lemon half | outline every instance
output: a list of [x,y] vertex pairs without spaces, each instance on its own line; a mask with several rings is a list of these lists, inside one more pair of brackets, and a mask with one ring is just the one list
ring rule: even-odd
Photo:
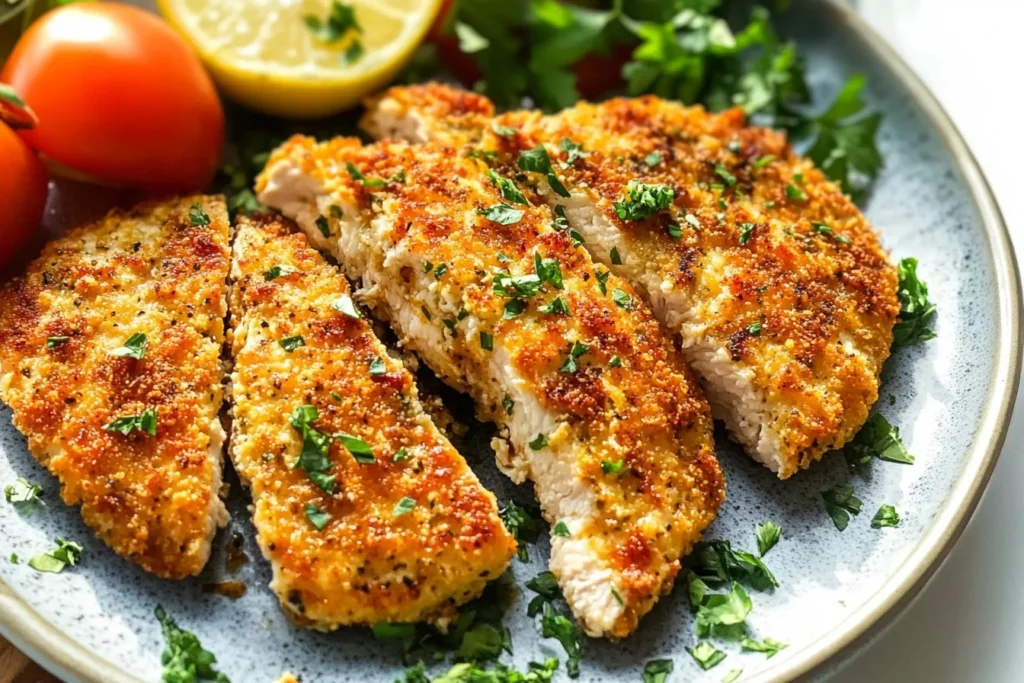
[[[385,85],[403,68],[430,28],[442,0],[351,0],[342,4],[352,7],[362,33],[351,30],[334,42],[323,42],[307,24],[307,16],[325,20],[331,12],[333,0],[159,0],[160,11],[194,46],[225,95],[261,112],[296,118],[312,118],[334,114],[358,103],[363,97]],[[357,39],[361,44],[361,54],[351,61],[346,56]]]

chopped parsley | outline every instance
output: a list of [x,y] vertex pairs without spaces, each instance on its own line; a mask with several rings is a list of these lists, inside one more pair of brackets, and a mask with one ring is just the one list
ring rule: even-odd
[[674,666],[673,661],[668,659],[660,659],[658,660],[651,660],[646,663],[642,673],[642,683],[666,683],[668,674],[673,672]]
[[526,544],[536,541],[541,529],[537,514],[526,508],[517,504],[513,501],[510,501],[499,509],[499,514],[506,528],[519,545],[517,555],[520,561],[527,562],[529,558]]
[[613,597],[619,604],[619,605],[624,606],[625,604],[623,599],[615,587],[611,585],[610,592]]
[[329,224],[327,219],[323,216],[318,216],[315,222],[317,228],[324,238],[329,238],[331,234]]
[[544,174],[550,186],[555,193],[563,197],[567,197],[571,195],[558,178],[554,170],[548,153],[543,144],[539,144],[536,148],[522,152],[519,157],[517,163],[518,167],[524,171]]
[[706,641],[701,641],[694,647],[686,647],[687,651],[699,665],[701,669],[707,671],[720,663],[727,655],[716,648],[710,643]]
[[763,323],[759,321],[754,323],[753,323],[746,328],[746,330],[750,335],[755,336],[760,336],[763,329]]
[[749,596],[740,584],[736,582],[731,582],[729,594],[709,594],[705,593],[697,603],[696,620],[696,629],[699,637],[708,637],[714,635],[721,637],[731,636],[736,633],[745,632],[745,622],[747,617],[752,609],[752,602]]
[[722,179],[725,184],[730,187],[734,186],[737,181],[736,177],[726,169],[724,165],[720,163],[715,163],[714,168],[715,174]]
[[900,516],[892,505],[883,504],[875,514],[871,522],[871,527],[877,529],[887,527],[895,527],[899,526],[901,520]]
[[198,227],[205,227],[210,225],[210,219],[209,215],[205,213],[199,204],[192,204],[189,211],[188,217],[191,225]]
[[340,432],[333,435],[334,439],[341,442],[344,447],[348,450],[356,461],[361,464],[372,464],[376,462],[376,458],[372,449],[363,439],[343,432]]
[[393,510],[393,516],[398,517],[411,512],[416,506],[416,501],[412,498],[408,496],[405,496],[396,503]]
[[616,246],[613,246],[610,251],[610,260],[613,265],[622,265],[622,262],[620,254]]
[[740,223],[740,230],[739,245],[746,245],[750,239],[756,226],[754,223]]
[[17,553],[12,553],[9,557],[9,562],[12,564],[18,564],[21,562]]
[[811,221],[812,225],[817,233],[830,238],[843,245],[850,245],[850,240],[846,236],[836,233],[830,226],[823,222],[817,221]]
[[575,340],[570,348],[568,356],[564,363],[559,369],[560,372],[571,373],[575,373],[578,368],[576,360],[589,350],[590,346],[582,343],[578,340]]
[[511,225],[519,222],[524,217],[524,211],[512,207],[506,204],[499,203],[487,208],[478,210],[479,214],[484,216],[489,221],[503,225]]
[[490,179],[494,185],[499,191],[502,197],[508,201],[518,204],[530,205],[525,196],[521,193],[512,181],[494,172],[492,169],[488,168],[487,172]]
[[147,339],[145,334],[139,333],[134,333],[126,340],[122,346],[112,349],[108,354],[119,357],[128,357],[140,360],[144,358],[147,345]]
[[625,309],[630,310],[633,308],[633,301],[629,294],[623,290],[618,288],[612,291],[612,299],[616,304]]
[[698,542],[686,560],[686,565],[698,579],[711,586],[722,586],[731,582],[737,582],[759,591],[767,591],[779,585],[777,580],[760,558],[749,552],[732,548],[730,542],[724,539]]
[[392,456],[392,462],[400,462],[404,460],[408,459],[409,455],[408,449],[405,447],[400,447]]
[[306,345],[304,339],[301,335],[294,335],[296,336],[285,337],[280,339],[279,344],[286,352],[290,353],[297,349]]
[[913,464],[914,456],[909,453],[901,441],[898,428],[889,423],[887,419],[879,413],[871,415],[860,430],[854,437],[843,449],[844,455],[848,463],[854,468],[868,463],[873,458],[900,464]]
[[771,658],[783,649],[787,648],[787,644],[774,640],[770,638],[766,638],[762,641],[757,641],[750,638],[744,638],[741,642],[741,646],[745,651],[760,652],[765,653],[767,658]]
[[304,512],[309,522],[318,530],[323,530],[331,520],[332,516],[314,503],[306,503],[304,507]]
[[757,526],[756,535],[759,555],[763,557],[777,544],[781,537],[782,533],[782,528],[773,522],[769,520]]
[[534,296],[539,292],[541,285],[541,280],[538,275],[532,274],[513,276],[506,273],[496,273],[492,283],[493,292],[501,296],[521,298],[526,298]]
[[625,470],[625,466],[624,459],[620,459],[616,461],[601,460],[600,466],[603,473],[607,475],[621,475]]
[[11,504],[17,509],[28,509],[46,504],[40,499],[43,490],[41,486],[30,482],[27,479],[18,477],[13,484],[4,487],[4,493],[6,502]]
[[798,201],[806,201],[808,197],[807,193],[799,187],[789,182],[785,187],[785,191],[787,198]]
[[567,655],[566,667],[568,676],[572,678],[578,677],[582,645],[582,634],[574,621],[557,612],[551,602],[544,602],[541,620],[541,633],[544,638],[555,638],[561,644]]
[[517,130],[515,127],[499,125],[495,123],[492,127],[493,132],[498,136],[508,138],[513,137],[517,134]]
[[79,563],[83,550],[82,546],[75,542],[57,538],[56,543],[57,547],[45,553],[34,556],[28,560],[28,565],[37,571],[47,573],[60,573],[65,567],[74,566]]
[[539,312],[546,314],[571,315],[571,311],[569,305],[562,296],[557,296],[546,304],[539,307]]
[[534,270],[541,282],[547,282],[557,289],[563,289],[563,278],[558,261],[551,258],[542,258],[538,252],[534,252]]
[[661,211],[670,207],[675,196],[674,189],[666,185],[646,184],[632,179],[627,185],[626,194],[623,198],[613,203],[617,216],[622,220],[636,221],[645,219]]
[[448,268],[447,264],[441,263],[435,268],[434,273],[435,280],[439,279],[447,272]]
[[333,494],[335,490],[336,477],[329,474],[332,464],[327,456],[331,440],[329,436],[313,427],[312,423],[318,419],[319,415],[317,407],[306,404],[295,409],[289,419],[290,425],[300,433],[303,439],[300,454],[294,466],[305,470],[309,479],[328,494]]
[[590,154],[582,150],[582,145],[578,144],[565,136],[560,142],[559,148],[567,154],[565,164],[566,168],[572,166],[579,160],[586,158]]
[[493,335],[487,332],[481,331],[479,334],[479,342],[482,349],[489,351],[493,350]]
[[675,223],[669,223],[666,227],[666,231],[671,238],[676,239],[681,238],[682,234],[682,228],[679,224]]
[[281,264],[272,267],[264,273],[264,277],[265,281],[271,281],[279,277],[285,276],[299,272],[299,270],[291,265]]
[[730,670],[722,680],[722,683],[734,683],[742,675],[743,671],[742,669],[734,669]]
[[543,433],[539,433],[533,440],[528,443],[529,447],[533,450],[540,450],[546,447],[549,443],[547,435]]
[[161,659],[163,670],[162,680],[166,683],[194,683],[198,681],[211,681],[215,683],[230,683],[228,677],[215,669],[216,658],[214,654],[204,649],[199,639],[193,634],[180,628],[159,604],[155,609],[155,615],[161,626],[162,633],[166,643]]
[[102,427],[108,431],[118,432],[126,436],[137,430],[147,433],[151,436],[155,436],[157,431],[157,412],[155,408],[150,408],[137,415],[119,417]]
[[362,318],[362,314],[355,305],[350,295],[344,294],[331,304],[332,308],[350,318],[357,319]]
[[595,278],[598,284],[599,289],[602,294],[607,294],[607,281],[610,275],[610,271],[601,271],[595,270]]
[[57,336],[55,337],[48,337],[45,344],[46,348],[51,350],[60,346],[69,341],[69,337],[65,336]]
[[363,186],[367,188],[379,188],[387,185],[387,181],[379,178],[375,179],[367,179],[364,175],[351,161],[346,161],[346,169],[349,175],[352,179],[357,181]]
[[775,155],[768,154],[770,155],[763,155],[756,160],[753,165],[754,170],[759,170],[765,167],[775,161],[776,159]]
[[861,511],[862,501],[853,495],[853,487],[848,485],[838,485],[821,493],[827,511],[837,529],[842,532],[848,525],[851,515],[858,515]]
[[936,333],[928,327],[936,311],[936,306],[929,301],[927,284],[918,278],[916,271],[918,261],[914,258],[904,258],[898,264],[899,285],[898,291],[901,307],[899,318],[893,329],[893,349],[921,343],[935,337]]
[[369,374],[375,376],[380,376],[386,374],[386,366],[382,357],[378,356],[369,363]]
[[553,529],[553,535],[560,537],[570,537],[571,534],[567,526],[564,521],[560,521],[556,523]]
[[303,20],[307,27],[318,40],[329,43],[338,41],[351,31],[362,33],[363,30],[355,16],[355,9],[351,5],[333,0],[327,18],[323,19],[314,15],[304,15]]
[[663,159],[663,155],[658,151],[653,151],[644,158],[644,161],[647,166],[652,168],[657,166],[662,163]]
[[617,368],[622,366],[621,358],[617,355],[613,355],[608,363],[608,367],[613,368]]
[[513,299],[505,303],[504,310],[503,319],[512,319],[523,313],[527,307],[527,303],[521,299]]
[[512,415],[514,408],[514,401],[510,398],[508,394],[504,394],[502,401],[502,405],[507,415]]

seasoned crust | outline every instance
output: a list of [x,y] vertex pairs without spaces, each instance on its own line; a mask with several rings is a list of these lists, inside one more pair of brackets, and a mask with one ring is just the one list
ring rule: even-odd
[[[234,417],[231,453],[235,466],[252,491],[259,544],[275,570],[272,585],[284,608],[302,624],[326,631],[344,624],[372,624],[378,621],[410,621],[451,616],[454,607],[478,595],[487,581],[501,575],[517,546],[499,519],[494,495],[484,489],[458,453],[423,412],[412,375],[388,355],[365,319],[350,319],[331,305],[350,290],[344,280],[283,217],[240,218],[234,245],[231,289]],[[316,485],[296,463],[303,440],[288,418],[300,405],[314,405],[320,414],[312,426],[328,435],[343,432],[362,438],[375,451],[376,463],[358,464],[340,443],[331,444],[328,454],[337,483],[333,496]],[[321,531],[314,528],[303,508],[311,502],[333,517]],[[418,502],[412,512],[396,517],[393,508],[407,495]],[[282,348],[280,339],[301,335],[305,344],[289,353]],[[267,280],[265,273],[282,264],[299,270]],[[383,374],[371,375],[370,363],[379,358],[385,367]],[[405,447],[409,457],[396,463],[391,457]]]
[[[386,302],[380,305],[403,337],[448,383],[473,395],[482,416],[512,428],[527,404],[516,404],[510,413],[502,404],[502,392],[510,390],[493,376],[495,359],[507,357],[514,384],[559,425],[549,433],[552,449],[567,449],[572,455],[571,481],[547,481],[542,472],[532,471],[548,521],[556,521],[561,487],[583,491],[573,499],[593,502],[594,510],[573,533],[574,540],[585,540],[600,565],[611,569],[625,608],[606,631],[577,611],[589,633],[626,636],[662,593],[670,589],[683,555],[711,520],[724,496],[724,485],[713,450],[710,415],[704,397],[671,342],[628,284],[598,265],[564,233],[552,230],[553,214],[533,195],[533,206],[516,205],[524,217],[509,227],[483,218],[478,211],[502,201],[481,162],[445,148],[386,143],[365,147],[350,138],[319,143],[297,135],[273,153],[255,188],[270,205],[315,206],[328,218],[327,230],[332,239],[348,243],[353,232],[373,230],[364,263],[355,269],[387,273],[386,287],[412,309],[415,320]],[[493,273],[527,274],[533,272],[535,255],[559,261],[564,287],[529,298],[526,311],[510,319],[503,314],[507,298],[494,294]],[[559,371],[574,339],[590,346],[575,374]],[[560,294],[572,309],[572,316],[542,314],[538,309]],[[447,266],[425,290],[417,263]],[[517,458],[534,467],[526,439],[512,439]],[[382,187],[366,187],[345,170],[348,162],[367,180],[386,179]],[[626,476],[607,476],[601,463],[624,460]],[[423,327],[432,327],[444,350],[425,347]],[[614,290],[622,290],[633,303],[629,311],[612,300]],[[481,332],[494,338],[494,352],[481,347]],[[621,360],[621,367],[608,367],[614,355]],[[603,293],[597,275],[608,277]],[[411,264],[396,271],[398,261]],[[295,189],[280,184],[295,181]]]
[[[146,202],[126,211],[115,211],[48,244],[24,275],[7,284],[0,293],[0,396],[12,408],[14,425],[28,437],[29,451],[60,480],[65,503],[81,505],[84,521],[117,552],[161,577],[176,578],[197,574],[205,564],[216,527],[227,522],[227,513],[219,497],[223,433],[217,416],[223,399],[221,351],[226,303],[224,291],[228,268],[228,219],[223,197],[196,196],[161,202]],[[136,430],[127,436],[102,428],[117,417],[139,414],[148,408],[157,409],[158,423],[155,437]],[[147,346],[142,360],[109,354],[135,332],[146,334]],[[188,212],[197,204],[209,218],[209,225],[193,225]],[[67,337],[66,341],[47,349],[47,339]]]

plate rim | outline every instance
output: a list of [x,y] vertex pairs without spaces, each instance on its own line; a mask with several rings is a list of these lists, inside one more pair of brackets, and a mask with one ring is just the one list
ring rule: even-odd
[[[993,264],[997,291],[997,354],[991,375],[992,391],[979,419],[977,435],[968,450],[966,459],[951,490],[929,527],[888,582],[834,629],[804,646],[774,669],[755,674],[749,683],[779,683],[823,673],[832,661],[844,661],[888,628],[909,606],[943,564],[971,518],[985,490],[1004,443],[1019,385],[1022,360],[1020,321],[1022,293],[1020,275],[1009,232],[989,184],[967,143],[937,98],[895,50],[851,8],[837,0],[824,0],[823,5],[862,47],[887,66],[929,120],[957,168],[981,218],[981,226]],[[0,579],[0,635],[51,673],[67,681],[91,681],[107,683],[139,683],[143,681],[97,654],[45,619]]]

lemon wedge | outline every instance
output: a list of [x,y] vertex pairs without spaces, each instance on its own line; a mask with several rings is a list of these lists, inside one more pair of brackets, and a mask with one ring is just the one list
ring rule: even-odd
[[225,95],[264,113],[296,118],[310,118],[331,115],[356,104],[366,95],[384,86],[403,68],[428,31],[443,0],[277,0],[158,0],[160,11],[191,42]]

